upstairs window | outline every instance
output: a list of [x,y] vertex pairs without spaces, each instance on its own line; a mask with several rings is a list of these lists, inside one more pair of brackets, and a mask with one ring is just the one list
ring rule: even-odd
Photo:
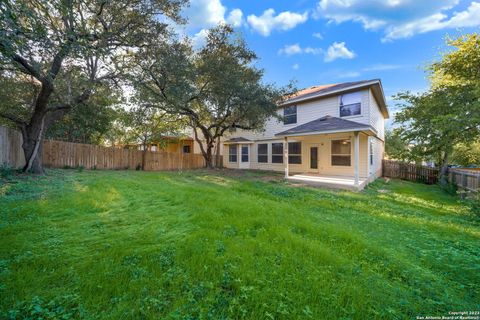
[[289,160],[289,164],[301,164],[301,142],[290,142],[288,145]]
[[258,153],[257,151],[258,158],[258,162],[261,163],[267,163],[268,161],[268,144],[258,144]]
[[361,114],[361,105],[362,93],[360,92],[353,92],[355,93],[350,93],[341,95],[340,98],[340,117],[345,117],[359,115]]
[[237,145],[230,145],[229,148],[229,162],[237,162]]
[[297,123],[297,106],[290,106],[284,108],[284,125]]
[[272,163],[283,163],[283,143],[272,143]]
[[351,166],[351,144],[350,140],[344,139],[346,140],[331,140],[331,166]]

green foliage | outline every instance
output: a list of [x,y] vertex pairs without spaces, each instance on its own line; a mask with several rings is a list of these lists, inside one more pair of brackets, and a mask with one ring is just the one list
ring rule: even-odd
[[17,171],[15,168],[9,165],[5,164],[0,164],[0,178],[4,179],[8,179],[12,178]]
[[471,212],[480,218],[480,193],[476,192],[477,193],[472,193],[465,198],[465,200],[464,200],[469,207],[471,211]]
[[480,142],[472,142],[470,143],[461,143],[454,146],[453,155],[452,153],[451,163],[460,165],[464,166],[473,165],[480,165]]
[[138,98],[143,103],[160,109],[169,114],[184,118],[200,137],[197,141],[200,145],[208,166],[212,164],[211,153],[214,146],[225,133],[239,129],[262,130],[267,119],[272,116],[277,116],[277,105],[293,88],[279,88],[272,84],[263,83],[263,71],[254,66],[257,58],[254,52],[249,49],[241,36],[234,34],[233,29],[226,24],[208,30],[206,45],[195,53],[189,43],[177,42],[170,46],[156,45],[146,48],[139,54],[136,63],[136,72],[132,74]]
[[79,302],[78,295],[64,295],[47,302],[36,296],[32,298],[32,300],[28,302],[24,302],[17,305],[15,309],[9,310],[6,318],[10,320],[38,319],[47,320],[55,320],[59,319],[63,320],[76,319],[87,319],[85,312]]
[[399,130],[394,129],[392,130],[387,130],[385,134],[385,152],[389,159],[397,160],[402,161],[418,161],[419,159],[413,155],[408,145],[402,138],[400,134]]
[[46,138],[80,143],[95,144],[99,144],[109,139],[114,128],[115,122],[119,121],[123,111],[117,107],[121,100],[118,92],[112,87],[105,86],[98,89],[84,104],[73,109],[57,122],[53,123],[48,129],[45,136]]
[[[100,319],[320,319],[328,315],[341,319],[408,319],[421,314],[436,315],[447,314],[453,306],[461,310],[478,310],[480,263],[478,252],[479,222],[465,202],[442,191],[439,187],[394,180],[387,183],[380,179],[360,193],[291,186],[282,181],[282,174],[220,170],[210,171],[166,172],[49,170],[44,177],[19,179],[0,200],[0,315],[12,310],[31,310],[30,306],[19,308],[18,301],[32,301],[33,296],[42,297],[41,308],[52,310],[61,307],[68,313],[76,308],[85,310],[84,314]],[[59,298],[74,292],[77,296],[72,304]],[[51,309],[45,301],[54,301],[56,307]]]
[[431,89],[424,93],[414,94],[407,92],[399,93],[396,97],[402,109],[395,116],[395,122],[399,125],[398,132],[400,137],[406,144],[411,145],[410,152],[416,157],[430,157],[442,163],[443,173],[448,164],[455,147],[464,144],[468,145],[480,137],[480,58],[480,37],[474,33],[454,39],[447,39],[447,44],[454,49],[444,54],[441,61],[435,63],[428,67],[431,76],[432,84]]

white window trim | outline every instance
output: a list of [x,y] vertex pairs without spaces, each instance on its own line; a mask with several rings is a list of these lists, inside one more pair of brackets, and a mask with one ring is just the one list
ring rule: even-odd
[[[271,159],[271,163],[276,165],[283,164],[284,162],[283,158],[284,156],[284,147],[282,142],[273,142],[269,145],[271,145],[271,152],[272,150]],[[281,144],[282,146],[282,153],[280,154],[273,153],[273,144]],[[273,156],[281,156],[282,158],[282,162],[273,162]]]
[[[360,118],[364,116],[364,104],[362,103],[363,97],[363,91],[353,91],[355,92],[344,93],[337,96],[337,101],[338,109],[337,107],[338,113],[338,117],[344,119]],[[360,114],[356,115],[345,116],[341,116],[340,114],[341,96],[346,94],[357,93],[357,92],[360,93],[361,97],[360,102]]]
[[238,145],[234,145],[235,146],[236,154],[235,152],[236,160],[237,161],[231,161],[230,158],[231,160],[230,146],[233,146],[231,145],[229,145],[228,151],[229,149],[228,155],[228,159],[229,161],[227,162],[232,163],[238,163]]
[[283,107],[282,112],[282,117],[286,118],[285,117],[285,109],[291,107],[295,107],[295,115],[296,121],[292,123],[286,124],[284,118],[282,121],[283,126],[286,127],[290,126],[294,126],[298,124],[298,107],[295,103],[294,105],[291,105]]
[[[345,138],[334,138],[330,140],[330,165],[331,167],[348,168],[352,167],[352,156],[353,152],[352,148],[353,148],[352,138],[351,137],[347,137]],[[350,159],[350,164],[349,166],[343,165],[334,165],[332,161],[332,157],[335,156],[348,156],[345,154],[334,154],[332,153],[332,149],[333,141],[340,141],[342,140],[346,140],[350,141],[350,155],[349,153]]]
[[[289,164],[294,165],[302,165],[302,161],[303,161],[302,157],[303,145],[301,141],[289,141],[287,146],[289,149],[289,145],[293,143],[300,143],[300,153],[298,154],[290,153],[290,152],[288,153],[289,159]],[[293,156],[299,156],[300,158],[300,163],[291,163],[290,161],[290,157]]]
[[[270,163],[269,162],[269,144],[265,142],[266,143],[258,143],[257,146],[257,163],[262,164]],[[266,145],[266,153],[259,153],[258,151],[259,145]],[[259,156],[265,156],[267,157],[267,161],[265,162],[260,162],[259,160]]]

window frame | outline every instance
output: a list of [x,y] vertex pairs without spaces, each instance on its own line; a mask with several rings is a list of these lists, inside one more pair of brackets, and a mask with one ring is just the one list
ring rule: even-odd
[[[286,125],[296,124],[297,122],[297,105],[292,105],[283,108],[283,124]],[[288,113],[287,115],[287,110],[291,110],[289,109],[294,109],[294,112]],[[286,120],[288,119],[293,119],[291,120]]]
[[[283,164],[283,154],[284,150],[283,146],[283,142],[279,142],[281,143],[272,143],[272,165],[273,163],[278,164]],[[274,145],[280,145],[281,147],[281,153],[274,153],[275,151]],[[280,161],[276,161],[276,158],[277,160],[279,156]]]
[[[289,164],[302,164],[302,143],[299,141],[295,142],[289,142],[288,145],[288,160]],[[295,153],[291,152],[291,146],[295,146],[293,145],[299,145],[299,153]],[[298,159],[298,163],[297,161],[291,161],[294,159]]]
[[[330,142],[331,146],[330,151],[330,163],[332,167],[351,167],[352,165],[352,142],[350,138],[345,138],[343,139],[332,139]],[[338,142],[336,141],[348,141],[349,146],[349,154],[333,153],[334,142]],[[334,157],[342,157],[347,158],[348,156],[349,162],[348,160],[349,165],[338,164],[334,164]]]
[[[268,143],[262,143],[257,145],[257,162],[260,163],[268,163]],[[263,147],[265,147],[265,154],[262,149],[262,154],[260,149],[261,145]],[[262,157],[262,161],[261,162],[260,157]]]
[[[243,145],[240,145],[240,162],[245,163],[249,162],[249,146],[245,144],[241,144]],[[244,147],[246,151],[246,154],[244,154]],[[244,158],[245,157],[247,158]]]
[[374,148],[373,142],[371,139],[369,142],[370,151],[369,149],[369,160],[370,166],[373,166],[374,162],[374,152],[373,148]]
[[[231,145],[229,145],[229,163],[237,163],[238,161],[238,146],[235,144]],[[232,154],[232,150],[235,150],[234,154]],[[233,157],[235,160],[232,161]],[[235,148],[232,148],[233,147]]]
[[[182,152],[185,154],[190,154],[191,152],[191,146],[189,145],[183,145],[182,148]],[[186,150],[187,148],[187,152]]]
[[[358,117],[362,116],[362,108],[363,110],[362,103],[362,92],[360,91],[355,91],[357,92],[352,92],[339,95],[339,117],[342,118],[354,117]],[[342,108],[345,108],[350,106],[354,106],[355,105],[359,105],[359,113],[357,114],[342,115]],[[359,98],[359,102],[351,103],[344,105],[343,104],[343,97],[349,95],[358,95],[360,99]]]

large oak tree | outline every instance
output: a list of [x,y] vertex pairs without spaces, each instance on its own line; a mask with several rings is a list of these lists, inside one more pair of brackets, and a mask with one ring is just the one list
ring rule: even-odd
[[207,168],[214,166],[213,150],[225,134],[236,129],[262,130],[267,119],[277,115],[277,103],[293,90],[291,87],[280,88],[263,82],[263,71],[253,66],[257,59],[254,52],[249,49],[243,39],[228,25],[221,25],[208,31],[205,45],[198,51],[193,51],[188,43],[177,43],[168,47],[156,46],[144,49],[141,58],[137,63],[137,72],[133,74],[137,90],[141,92],[146,102],[164,111],[187,119],[205,159]]
[[130,58],[141,48],[153,41],[161,42],[168,34],[166,26],[158,16],[166,16],[180,23],[179,11],[185,0],[126,0],[122,1],[100,0],[8,0],[0,2],[0,75],[2,82],[17,83],[14,90],[8,92],[8,86],[2,87],[0,95],[13,104],[1,103],[0,108],[0,116],[21,130],[23,138],[23,146],[26,162],[24,170],[39,173],[43,172],[41,160],[41,140],[49,124],[56,121],[73,108],[82,104],[96,93],[97,84],[107,81],[118,81],[124,68],[128,66]]

